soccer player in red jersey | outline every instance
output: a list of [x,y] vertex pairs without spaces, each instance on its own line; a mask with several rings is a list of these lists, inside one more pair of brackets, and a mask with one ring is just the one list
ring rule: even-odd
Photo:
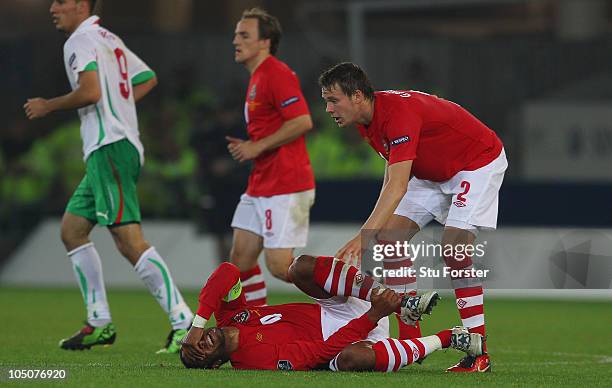
[[[228,360],[236,369],[304,370],[328,368],[332,370],[371,370],[391,372],[422,359],[436,350],[451,347],[477,356],[483,352],[483,337],[464,328],[445,330],[431,336],[403,341],[389,338],[387,315],[397,311],[405,322],[413,324],[424,314],[429,314],[438,300],[437,293],[431,291],[421,296],[402,297],[390,289],[386,289],[370,277],[359,272],[356,268],[331,257],[316,257],[302,255],[290,266],[289,275],[297,286],[316,300],[317,304],[297,303],[268,306],[247,306],[237,267],[229,263],[222,263],[208,280],[200,293],[198,310],[192,326],[183,344],[180,357],[187,368],[217,368]],[[214,312],[218,326],[204,329],[204,325]]]
[[[462,107],[452,102],[418,91],[374,91],[364,71],[354,63],[341,63],[324,72],[319,80],[327,111],[340,127],[356,125],[361,135],[387,162],[383,186],[378,200],[370,216],[360,230],[378,230],[377,240],[381,243],[398,241],[397,231],[402,231],[402,240],[409,241],[421,228],[434,219],[445,226],[441,246],[453,246],[452,251],[444,249],[446,265],[454,269],[472,269],[472,258],[457,254],[464,246],[473,245],[479,229],[496,229],[498,206],[498,194],[507,165],[503,146],[496,134]],[[466,276],[451,279],[462,324],[477,334],[485,335],[482,283],[479,278]],[[455,372],[482,372],[491,370],[489,356],[484,354],[478,357],[467,356],[448,370]],[[338,250],[336,258],[361,257],[361,239],[358,235]],[[398,284],[396,279],[390,281],[395,289],[406,291],[416,288],[415,278],[406,278]],[[390,257],[384,267],[409,266],[413,262],[407,257]],[[414,330],[400,325],[400,338],[420,335],[420,330]]]
[[237,207],[231,224],[234,229],[234,237],[230,260],[240,269],[247,302],[253,305],[262,305],[266,303],[266,287],[257,259],[263,248],[267,267],[274,277],[287,281],[287,272],[293,258],[293,248],[306,246],[309,221],[309,211],[314,201],[315,191],[314,176],[306,148],[304,134],[312,128],[312,120],[297,77],[289,67],[275,57],[281,34],[281,29],[278,20],[261,9],[255,8],[244,12],[236,27],[233,43],[235,48],[235,61],[244,65],[251,76],[247,91],[244,111],[249,140],[227,137],[229,150],[233,158],[240,162],[254,160],[254,165],[248,181],[248,186]]

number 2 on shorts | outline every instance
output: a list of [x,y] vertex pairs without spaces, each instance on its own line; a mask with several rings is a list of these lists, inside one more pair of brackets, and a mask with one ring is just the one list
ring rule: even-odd
[[461,187],[464,189],[461,193],[457,195],[457,200],[463,202],[467,202],[467,200],[465,197],[465,195],[469,192],[470,188],[470,183],[467,181],[463,181],[461,183]]

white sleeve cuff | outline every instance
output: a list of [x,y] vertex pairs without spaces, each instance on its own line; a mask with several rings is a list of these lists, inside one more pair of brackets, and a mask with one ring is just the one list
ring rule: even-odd
[[206,319],[196,314],[194,317],[192,324],[193,327],[202,328],[204,328],[207,321]]

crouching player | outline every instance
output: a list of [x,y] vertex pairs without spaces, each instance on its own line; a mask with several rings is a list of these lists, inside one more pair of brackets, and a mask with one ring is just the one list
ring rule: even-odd
[[[439,299],[437,292],[430,291],[420,296],[402,296],[378,283],[372,278],[359,272],[357,268],[330,257],[315,257],[303,255],[295,259],[289,270],[290,279],[303,291],[316,300],[318,304],[298,303],[252,307],[247,306],[240,281],[238,267],[224,262],[210,277],[200,293],[197,315],[180,351],[181,360],[187,368],[217,368],[229,360],[236,369],[292,370],[310,370],[315,369],[396,371],[402,367],[421,360],[436,350],[451,347],[475,356],[483,353],[483,337],[459,327],[439,332],[435,335],[407,340],[389,339],[387,315],[395,313],[406,323],[414,325],[425,314],[429,314]],[[218,326],[204,329],[204,325],[214,312]]]

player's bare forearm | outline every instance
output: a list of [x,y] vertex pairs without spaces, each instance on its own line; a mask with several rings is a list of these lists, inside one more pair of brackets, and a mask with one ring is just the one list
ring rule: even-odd
[[134,98],[135,102],[137,102],[143,98],[145,96],[158,84],[157,77],[154,77],[146,81],[133,86],[134,94]]
[[283,145],[293,141],[312,129],[313,125],[310,115],[303,115],[287,121],[274,133],[257,141],[258,145],[262,152],[270,151]]
[[384,177],[383,182],[383,186],[387,184],[389,178],[389,174],[388,170],[389,168],[388,161],[385,165]]
[[382,193],[382,192],[388,181],[388,163],[386,163],[385,166],[383,181],[383,183],[381,187],[381,190],[379,196],[379,198]]
[[69,110],[81,108],[98,102],[101,97],[101,92],[99,84],[97,71],[84,71],[79,74],[79,87],[70,93],[65,95],[48,100],[50,112],[61,110]]
[[366,230],[379,229],[383,227],[386,222],[391,216],[399,204],[402,198],[405,193],[405,189],[401,189],[396,187],[389,187],[389,185],[385,185],[371,214],[367,220],[363,225],[361,229]]
[[29,119],[41,118],[52,112],[62,110],[69,110],[81,108],[98,102],[101,96],[101,91],[99,86],[97,72],[95,71],[85,71],[79,74],[79,87],[71,92],[65,95],[49,99],[37,98],[29,99],[24,106],[26,114]]
[[312,128],[312,121],[309,115],[303,115],[287,121],[274,133],[257,141],[248,140],[246,141],[241,139],[230,137],[225,137],[228,142],[228,149],[233,159],[242,162],[255,159],[264,152],[272,150],[278,147],[293,141]]
[[412,161],[403,161],[387,167],[385,175],[385,183],[375,206],[370,216],[362,227],[362,230],[378,229],[382,228],[387,221],[391,216],[399,204],[406,192],[408,184]]

